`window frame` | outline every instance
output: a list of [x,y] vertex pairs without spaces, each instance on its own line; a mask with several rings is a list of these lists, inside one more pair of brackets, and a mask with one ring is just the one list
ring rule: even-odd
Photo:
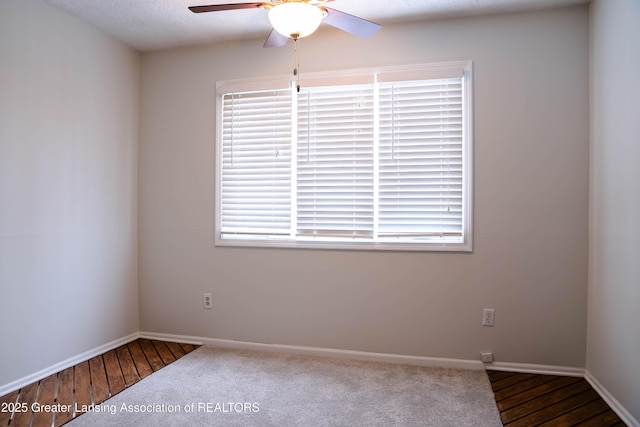
[[[313,73],[306,73],[300,77],[300,86],[324,86],[350,84],[372,83],[377,81],[377,76],[384,76],[384,81],[404,80],[424,80],[450,77],[452,72],[459,72],[462,76],[462,106],[463,110],[462,149],[463,164],[462,173],[463,206],[462,221],[462,242],[455,243],[391,241],[349,241],[338,239],[325,238],[321,240],[311,237],[271,236],[232,238],[221,238],[221,210],[223,146],[222,139],[223,95],[236,92],[293,88],[296,83],[291,76],[279,76],[263,78],[220,81],[216,83],[215,189],[214,209],[215,213],[214,240],[215,246],[272,248],[351,250],[445,252],[473,252],[473,66],[472,61],[456,61],[443,63],[374,68]],[[294,130],[297,124],[292,122]],[[296,108],[294,100],[292,108]],[[295,175],[295,167],[291,173]],[[295,196],[291,202],[295,204]]]

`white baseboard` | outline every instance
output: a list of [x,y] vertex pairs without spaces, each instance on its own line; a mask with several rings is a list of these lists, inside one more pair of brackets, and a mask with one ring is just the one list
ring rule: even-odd
[[47,377],[77,364],[85,361],[139,338],[140,334],[137,332],[115,340],[82,353],[34,373],[18,379],[10,383],[4,385],[0,385],[0,396],[10,393],[27,385],[41,380]]
[[224,348],[258,351],[274,352],[314,356],[381,362],[418,366],[439,367],[473,370],[485,370],[484,364],[479,361],[459,359],[439,358],[380,353],[302,346],[258,343],[250,342],[177,335],[141,332],[141,337],[146,338],[202,344]]
[[204,338],[197,337],[186,335],[169,334],[150,332],[139,332],[139,338],[143,338],[148,339],[174,342],[191,344],[196,345],[202,345]]
[[598,382],[596,378],[592,376],[590,372],[586,369],[584,377],[591,385],[594,389],[611,408],[622,420],[626,424],[631,427],[640,427],[640,422],[633,417],[620,403],[617,399],[615,399],[607,389]]
[[485,365],[486,369],[490,370],[514,372],[549,375],[573,376],[576,377],[584,377],[585,372],[585,368],[578,368],[562,366],[546,365],[500,362],[493,362]]

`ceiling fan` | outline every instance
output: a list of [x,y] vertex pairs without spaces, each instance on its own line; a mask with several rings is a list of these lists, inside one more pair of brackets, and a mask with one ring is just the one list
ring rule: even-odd
[[195,13],[213,12],[240,9],[248,9],[259,8],[267,10],[269,19],[274,28],[264,43],[264,47],[275,47],[284,46],[289,38],[297,40],[314,32],[323,21],[328,24],[351,34],[367,39],[381,29],[380,25],[359,17],[324,6],[334,0],[271,0],[269,1],[197,6],[192,6],[188,9]]

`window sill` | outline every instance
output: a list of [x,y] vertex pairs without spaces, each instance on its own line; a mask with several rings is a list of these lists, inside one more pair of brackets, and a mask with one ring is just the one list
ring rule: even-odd
[[397,242],[382,241],[378,242],[358,242],[348,243],[344,242],[318,241],[313,239],[307,240],[286,240],[272,239],[268,240],[262,239],[251,239],[243,238],[231,239],[227,238],[223,239],[218,236],[215,241],[215,246],[228,247],[267,248],[296,249],[344,250],[369,251],[393,251],[426,252],[473,252],[472,242],[430,243],[419,243]]

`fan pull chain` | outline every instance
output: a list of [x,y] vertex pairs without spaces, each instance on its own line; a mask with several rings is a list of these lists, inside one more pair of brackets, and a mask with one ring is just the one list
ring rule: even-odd
[[294,45],[294,60],[295,62],[293,72],[294,77],[295,75],[296,81],[296,88],[298,93],[300,92],[299,73],[300,62],[299,55],[299,48],[298,39],[299,39],[297,35],[293,35]]

